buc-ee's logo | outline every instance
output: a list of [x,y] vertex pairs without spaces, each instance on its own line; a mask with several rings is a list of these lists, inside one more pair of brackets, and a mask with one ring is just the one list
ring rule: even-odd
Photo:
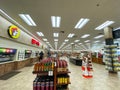
[[13,25],[11,25],[8,30],[8,35],[9,33],[10,37],[17,39],[15,38],[19,38],[20,34],[20,30],[17,26]]

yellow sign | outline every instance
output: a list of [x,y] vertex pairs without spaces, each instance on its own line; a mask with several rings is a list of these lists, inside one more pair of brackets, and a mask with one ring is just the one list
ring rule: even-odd
[[20,30],[17,26],[13,25],[11,27],[10,25],[8,32],[11,37],[16,39],[19,38],[20,34]]

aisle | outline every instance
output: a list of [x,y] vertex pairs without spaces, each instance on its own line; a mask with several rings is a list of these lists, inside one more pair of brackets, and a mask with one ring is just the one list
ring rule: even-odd
[[69,85],[70,90],[120,90],[120,72],[117,74],[109,74],[107,70],[106,71],[104,65],[97,64],[93,63],[93,65],[94,73],[93,78],[89,79],[83,78],[82,75],[81,67],[79,66],[77,66],[73,64],[70,62],[69,63],[69,68],[71,72],[70,76],[71,80],[71,85]]
[[[120,73],[116,74],[110,74],[104,69],[104,65],[94,64],[93,63],[94,73],[94,77],[91,79],[86,79],[82,77],[82,72],[80,66],[77,66],[71,63],[70,63],[68,59],[65,60],[67,60],[69,64],[69,68],[71,72],[70,77],[71,80],[71,84],[69,86],[69,90],[120,90]],[[0,77],[0,90],[33,90],[32,87],[32,83],[36,75],[34,75],[32,74],[33,66],[29,66],[19,70],[19,71],[14,72],[4,76],[5,77]],[[12,76],[13,75],[15,76]],[[11,76],[13,77],[10,77]]]
[[[12,73],[8,74],[3,77],[0,77],[0,90],[33,90],[32,84],[34,79],[36,75],[34,75],[32,74],[33,68],[33,66],[29,66],[27,67],[26,67],[22,69],[21,69],[18,71],[16,71]],[[12,76],[13,75],[15,76]],[[13,77],[10,77],[11,76]]]

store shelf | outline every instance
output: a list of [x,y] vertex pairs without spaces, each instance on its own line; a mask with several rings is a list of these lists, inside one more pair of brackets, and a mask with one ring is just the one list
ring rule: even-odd
[[[53,68],[54,68],[53,71],[38,71],[39,69],[36,69],[36,68],[39,68],[40,65],[36,64],[36,66],[34,66],[34,71],[31,73],[36,74],[37,76],[40,76],[43,77],[45,80],[44,75],[45,77],[48,77],[53,79],[53,83],[54,85],[53,85],[53,89],[52,90],[59,90],[57,89],[57,85],[59,87],[60,86],[60,90],[70,90],[68,89],[68,84],[71,84],[71,83],[67,83],[67,84],[57,84],[57,78],[58,76],[62,76],[65,77],[65,76],[69,76],[68,73],[72,73],[67,69],[67,63],[65,69],[64,67],[57,68],[55,64]],[[61,86],[64,87],[64,85],[67,87],[64,89],[61,88]],[[53,76],[53,77],[49,77],[49,76]],[[58,62],[59,65],[60,61]],[[40,62],[41,64],[42,62]],[[35,70],[37,70],[36,72]],[[57,70],[59,70],[59,72]],[[63,63],[62,61],[64,60],[61,61]],[[56,63],[56,62],[53,62]],[[62,85],[60,86],[60,85]],[[48,61],[47,62],[48,62]],[[65,61],[64,61],[65,62]],[[45,63],[45,62],[44,62]],[[46,81],[45,81],[46,82]]]
[[57,72],[57,75],[62,74],[72,73],[69,71],[64,71],[62,72]]
[[45,75],[48,75],[48,71],[34,71],[31,73],[40,75],[42,76]]
[[65,89],[57,89],[60,90],[69,90],[69,88]]
[[67,85],[72,83],[66,83],[68,84],[62,83],[64,84],[58,84],[58,83],[55,85]]

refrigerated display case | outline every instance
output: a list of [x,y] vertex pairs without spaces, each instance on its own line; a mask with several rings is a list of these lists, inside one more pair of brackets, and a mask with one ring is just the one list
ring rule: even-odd
[[0,47],[0,62],[3,62],[10,61],[14,60],[14,57],[16,53],[17,49],[7,48]]
[[32,53],[32,50],[25,50],[25,58],[30,58]]

